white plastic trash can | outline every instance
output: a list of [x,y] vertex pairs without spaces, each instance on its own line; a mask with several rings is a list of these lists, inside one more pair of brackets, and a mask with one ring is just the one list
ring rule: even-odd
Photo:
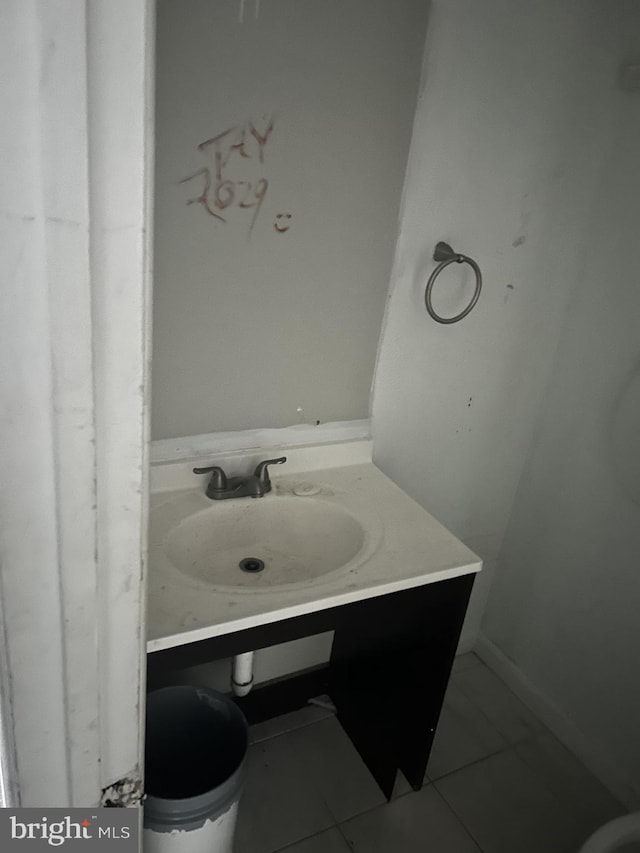
[[243,714],[230,698],[212,689],[189,686],[174,686],[160,689],[149,694],[147,700],[145,761],[144,853],[232,853],[234,832],[245,773],[248,742],[248,727]]

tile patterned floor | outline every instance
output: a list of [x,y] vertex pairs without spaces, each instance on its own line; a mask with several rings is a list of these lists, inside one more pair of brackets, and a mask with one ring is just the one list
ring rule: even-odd
[[241,804],[234,853],[427,853],[576,853],[581,843],[597,826],[626,811],[578,761],[474,654],[465,655],[456,659],[424,785],[417,793],[399,776],[391,803],[387,803],[335,718],[323,709],[309,708],[252,728],[248,780]]

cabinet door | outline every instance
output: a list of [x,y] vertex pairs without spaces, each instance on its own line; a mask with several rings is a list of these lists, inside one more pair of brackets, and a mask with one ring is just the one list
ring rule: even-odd
[[349,606],[336,628],[331,657],[330,693],[337,707],[339,720],[386,796],[390,798],[399,768],[416,791],[423,782],[431,747],[475,575],[466,575],[458,578],[371,599]]

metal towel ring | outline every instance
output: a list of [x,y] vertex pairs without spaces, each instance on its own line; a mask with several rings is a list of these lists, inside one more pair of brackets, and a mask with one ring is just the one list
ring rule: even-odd
[[[482,277],[480,269],[476,262],[469,257],[455,252],[450,245],[442,241],[437,243],[432,258],[439,263],[428,279],[425,292],[425,302],[428,313],[435,321],[444,324],[450,324],[460,321],[469,314],[476,304],[480,295],[482,284]],[[476,285],[474,294],[468,306],[461,313],[449,318],[443,318],[434,311],[431,300],[431,292],[438,275],[453,262],[460,263],[468,263],[474,271],[476,279]]]

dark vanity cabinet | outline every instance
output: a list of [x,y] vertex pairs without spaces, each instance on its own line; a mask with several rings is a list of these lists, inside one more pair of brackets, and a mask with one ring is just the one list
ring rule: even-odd
[[147,656],[149,690],[177,681],[177,670],[331,630],[335,632],[329,664],[255,689],[247,696],[236,700],[251,724],[304,706],[310,698],[327,692],[337,707],[337,717],[387,798],[391,797],[398,768],[416,791],[421,787],[475,575],[471,573],[445,580],[362,600],[151,653]]

